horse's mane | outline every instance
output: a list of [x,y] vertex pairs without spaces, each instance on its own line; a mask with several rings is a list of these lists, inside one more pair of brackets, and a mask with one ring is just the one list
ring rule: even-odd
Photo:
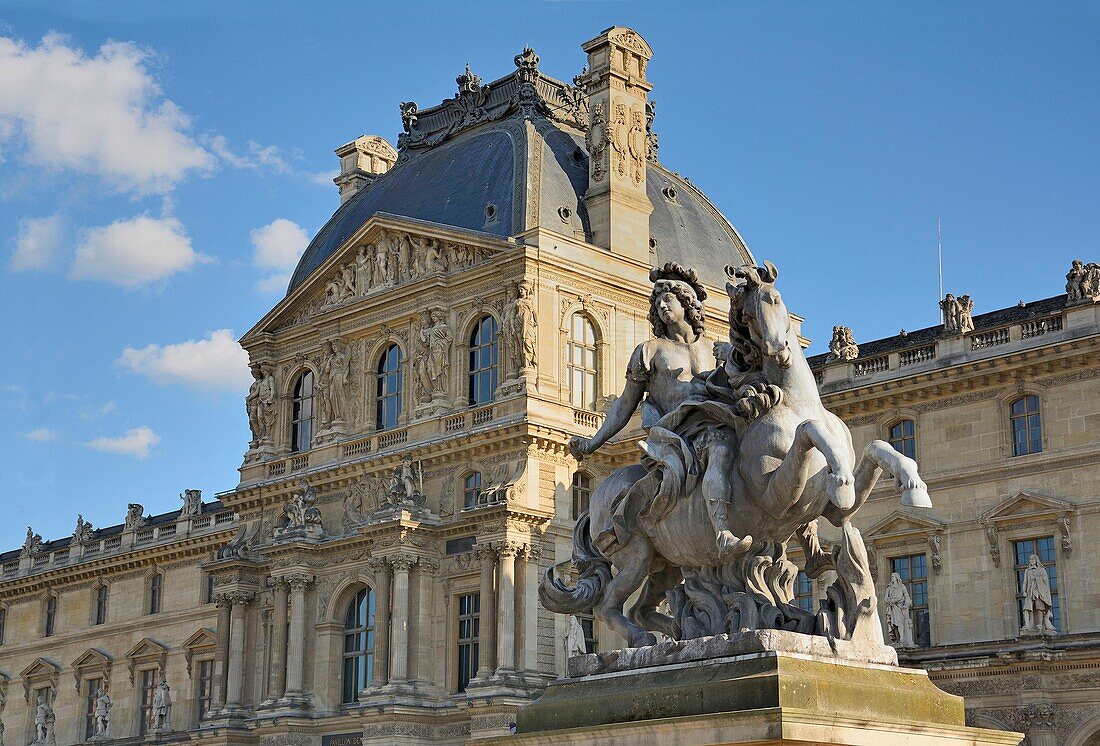
[[783,393],[781,388],[769,381],[763,370],[764,353],[753,340],[743,314],[746,295],[751,290],[765,284],[773,284],[776,274],[773,266],[769,264],[762,268],[747,265],[735,268],[731,265],[726,267],[726,274],[732,279],[744,279],[741,283],[727,282],[727,291],[730,297],[729,321],[731,352],[731,362],[739,372],[731,374],[727,368],[728,384],[735,393],[735,412],[752,421],[780,403]]

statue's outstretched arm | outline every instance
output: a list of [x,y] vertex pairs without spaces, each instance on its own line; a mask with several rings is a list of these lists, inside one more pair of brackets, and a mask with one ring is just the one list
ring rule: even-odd
[[640,346],[631,357],[626,384],[621,394],[609,407],[605,421],[593,437],[589,439],[577,435],[570,440],[570,450],[574,457],[579,459],[596,451],[625,427],[645,395],[646,385],[644,377],[638,373],[644,369]]

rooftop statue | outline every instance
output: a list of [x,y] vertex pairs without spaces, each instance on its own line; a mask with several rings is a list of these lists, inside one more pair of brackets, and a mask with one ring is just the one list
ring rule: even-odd
[[[727,266],[730,342],[712,344],[703,337],[705,291],[693,271],[672,262],[653,272],[650,318],[656,338],[640,344],[629,361],[625,388],[608,412],[604,425],[591,439],[574,438],[569,447],[578,459],[595,451],[621,430],[640,405],[645,436],[640,463],[616,470],[592,493],[589,512],[580,516],[575,525],[573,559],[581,574],[576,587],[567,586],[550,567],[539,588],[543,606],[561,614],[593,613],[636,647],[656,644],[655,631],[677,640],[763,629],[780,629],[880,645],[884,642],[866,548],[850,517],[863,505],[883,470],[899,480],[905,506],[932,506],[915,463],[881,440],[868,444],[858,462],[846,424],[825,409],[776,283],[777,269],[766,261],[764,266]],[[793,537],[802,545],[810,578],[830,568],[838,573],[815,615],[792,604],[797,567],[786,558],[786,546]],[[842,530],[839,543],[827,554],[817,540],[817,519],[822,517]],[[643,590],[627,615],[622,605],[640,586]],[[657,605],[667,598],[671,615],[658,612]]]

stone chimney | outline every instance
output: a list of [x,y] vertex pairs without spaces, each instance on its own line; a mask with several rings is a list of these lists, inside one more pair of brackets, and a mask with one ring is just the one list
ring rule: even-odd
[[353,141],[342,146],[335,151],[340,160],[340,174],[334,180],[340,191],[341,205],[355,194],[393,166],[397,158],[397,152],[383,137],[363,135]]
[[646,78],[647,65],[652,56],[651,48],[638,33],[626,27],[612,27],[581,46],[588,56],[588,71],[577,79],[588,98],[590,125],[586,140],[590,163],[589,182],[584,199],[591,223],[593,244],[649,264],[649,217],[653,209],[646,192],[647,136],[646,104],[651,85]]

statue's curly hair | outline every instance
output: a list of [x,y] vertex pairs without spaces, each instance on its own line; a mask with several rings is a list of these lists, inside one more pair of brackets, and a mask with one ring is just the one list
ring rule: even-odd
[[[683,266],[675,262],[668,262],[663,267],[652,269],[649,274],[650,281],[655,284],[650,297],[650,310],[648,316],[654,335],[658,337],[664,337],[668,330],[657,310],[657,299],[662,293],[671,292],[676,296],[685,310],[685,318],[696,334],[702,334],[705,329],[705,317],[703,302],[708,296],[694,269]],[[691,288],[690,292],[683,284]]]

